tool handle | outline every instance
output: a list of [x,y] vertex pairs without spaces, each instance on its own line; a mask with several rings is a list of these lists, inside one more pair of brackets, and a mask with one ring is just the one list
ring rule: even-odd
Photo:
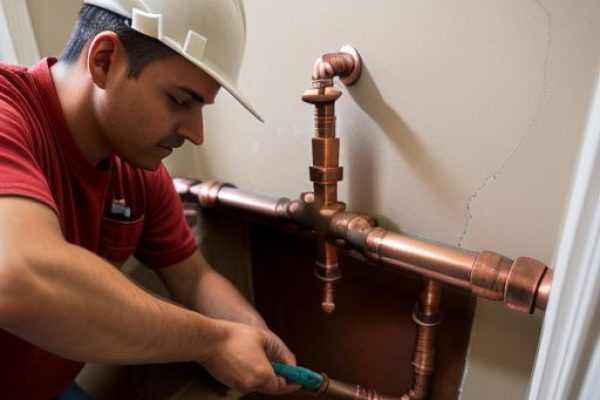
[[314,391],[318,389],[323,382],[323,377],[319,374],[309,369],[303,367],[287,365],[275,361],[271,363],[276,374],[286,379],[290,383],[295,383],[301,385],[303,388]]

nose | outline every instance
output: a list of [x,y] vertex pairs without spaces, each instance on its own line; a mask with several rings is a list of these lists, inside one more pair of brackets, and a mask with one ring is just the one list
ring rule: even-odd
[[179,127],[178,125],[177,133],[196,145],[201,145],[204,139],[203,128],[203,115],[201,107],[200,109],[194,112],[191,112],[184,116],[180,122]]

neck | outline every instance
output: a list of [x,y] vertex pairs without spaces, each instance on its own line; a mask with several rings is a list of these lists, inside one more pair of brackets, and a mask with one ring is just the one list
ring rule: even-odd
[[88,161],[95,166],[111,154],[102,140],[101,129],[95,116],[92,98],[93,88],[93,83],[87,73],[86,69],[82,67],[80,61],[70,64],[59,61],[51,67],[51,72],[56,88],[61,107],[71,134],[75,142]]

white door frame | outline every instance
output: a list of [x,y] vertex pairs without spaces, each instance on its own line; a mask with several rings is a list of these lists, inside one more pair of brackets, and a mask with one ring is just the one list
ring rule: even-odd
[[556,251],[554,277],[548,307],[546,312],[529,394],[528,400],[560,400],[573,399],[588,400],[597,398],[600,391],[600,349],[599,345],[600,323],[600,120],[600,78],[597,83],[580,152],[567,211],[565,216],[560,240]]
[[31,21],[26,0],[0,0],[0,39],[0,62],[26,65],[31,66],[37,63],[40,57],[34,32]]

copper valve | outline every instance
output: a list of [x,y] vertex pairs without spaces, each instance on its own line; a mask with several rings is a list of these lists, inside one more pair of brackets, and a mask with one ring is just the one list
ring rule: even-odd
[[[343,82],[347,84],[353,84],[359,78],[361,70],[361,61],[355,49],[350,46],[344,46],[339,53],[327,54],[316,60],[313,72],[313,87],[304,93],[302,100],[315,106],[315,133],[312,143],[313,165],[309,168],[310,176],[314,189],[314,197],[310,199],[318,208],[321,215],[328,217],[345,209],[345,204],[337,201],[337,183],[343,179],[343,168],[339,166],[339,156],[340,142],[336,135],[335,101],[341,96],[341,92],[333,86],[333,76],[340,76]],[[339,267],[336,246],[326,238],[326,232],[319,230],[317,234],[317,253],[315,273],[324,283],[324,290],[322,308],[327,314],[335,310],[334,293],[334,283],[341,278],[341,272]]]

